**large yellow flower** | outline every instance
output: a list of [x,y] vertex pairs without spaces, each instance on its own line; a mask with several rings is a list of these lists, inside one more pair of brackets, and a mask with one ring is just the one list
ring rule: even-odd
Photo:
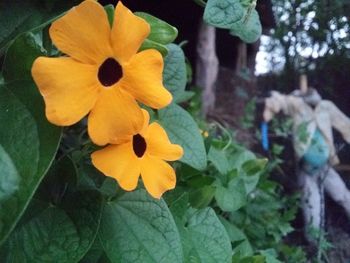
[[175,144],[171,144],[165,131],[158,123],[154,122],[148,126],[149,119],[149,115],[146,110],[142,110],[144,115],[144,125],[139,133],[130,137],[128,142],[116,145],[110,145],[101,150],[96,151],[92,155],[92,162],[96,168],[108,176],[115,178],[123,189],[129,191],[134,190],[137,186],[138,180],[141,175],[146,190],[155,198],[160,198],[164,192],[174,188],[176,183],[176,176],[174,170],[169,164],[164,161],[174,161],[180,159],[183,154],[183,150],[181,146]]
[[57,125],[64,126],[71,125],[77,122],[90,112],[88,119],[88,131],[91,138],[96,144],[101,145],[120,142],[128,136],[136,133],[141,129],[143,122],[143,115],[136,100],[156,109],[164,107],[171,102],[172,96],[162,85],[163,58],[157,50],[148,50],[137,53],[142,43],[150,32],[150,25],[142,19],[136,16],[120,2],[116,6],[113,26],[110,28],[106,12],[102,6],[95,1],[87,0],[69,11],[64,16],[53,23],[49,32],[53,42],[59,50],[68,55],[68,57],[52,58],[40,57],[35,60],[32,69],[32,75],[45,101],[46,107],[46,115],[49,121]]

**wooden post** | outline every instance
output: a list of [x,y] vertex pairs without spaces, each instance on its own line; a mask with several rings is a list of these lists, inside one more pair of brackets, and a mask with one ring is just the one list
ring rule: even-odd
[[217,78],[218,72],[219,64],[216,52],[216,34],[215,27],[206,24],[202,21],[199,31],[197,47],[196,77],[195,80],[196,85],[203,89],[202,96],[202,112],[205,116],[214,109],[215,103],[215,83]]
[[299,81],[300,85],[300,90],[302,94],[306,94],[308,90],[308,82],[307,75],[303,74],[300,77]]
[[246,69],[247,67],[247,44],[243,42],[240,42],[238,45],[237,50],[237,54],[236,69],[236,73],[239,74],[241,73],[242,69]]

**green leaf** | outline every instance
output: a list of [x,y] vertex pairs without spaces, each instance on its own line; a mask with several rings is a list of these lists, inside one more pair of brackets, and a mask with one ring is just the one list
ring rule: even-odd
[[77,170],[75,165],[69,157],[65,156],[54,162],[54,163],[50,168],[35,194],[34,198],[40,199],[53,204],[59,204],[62,200],[66,192],[75,190],[77,183]]
[[140,51],[146,50],[149,49],[155,49],[159,51],[162,55],[163,57],[167,56],[168,52],[168,50],[166,46],[159,43],[153,41],[149,39],[146,39],[142,44],[139,50]]
[[[53,258],[55,262],[66,263],[77,262],[83,257],[95,240],[100,220],[102,199],[98,193],[94,191],[84,191],[67,195],[59,206],[53,206],[48,203],[42,208],[43,204],[38,201],[34,200],[27,211],[30,215],[26,221],[18,225],[0,251],[1,258],[3,263],[12,262],[30,263],[43,262],[52,262]],[[33,215],[33,211],[38,212]]]
[[191,205],[196,208],[204,208],[208,206],[212,200],[215,194],[215,187],[207,185],[197,189],[196,189],[190,192],[189,199]]
[[247,11],[250,9],[247,9],[245,16],[239,21],[232,25],[230,29],[230,34],[237,36],[243,41],[247,43],[253,43],[257,41],[260,37],[262,33],[262,27],[259,16],[258,12],[254,9],[250,11]]
[[186,91],[186,90],[181,93],[179,93],[174,101],[175,101],[175,103],[179,104],[185,102],[189,100],[195,96],[195,92],[191,91]]
[[170,139],[172,143],[178,144],[182,146],[184,150],[184,155],[180,161],[189,165],[196,169],[201,170],[205,170],[207,163],[206,152],[202,136],[197,125],[189,113],[176,104],[171,104],[171,105],[159,111],[159,120],[167,132]]
[[182,229],[181,234],[185,248],[185,262],[215,263],[219,262],[222,263],[231,262],[232,249],[229,237],[224,227],[219,220],[212,208],[205,208],[207,209],[197,210],[189,219],[186,226]]
[[9,263],[14,257],[19,262],[49,262],[53,257],[58,262],[75,262],[81,259],[86,253],[95,240],[99,224],[102,207],[102,199],[100,194],[96,191],[85,191],[77,192],[75,187],[76,183],[77,171],[73,162],[67,157],[63,157],[52,166],[39,188],[27,209],[15,229],[10,236],[0,252],[0,257]]
[[283,151],[285,147],[285,146],[278,144],[274,143],[272,146],[272,149],[271,150],[274,155],[280,155]]
[[41,48],[37,42],[37,41],[32,33],[27,33],[22,35],[15,40],[7,51],[3,67],[3,75],[6,82],[10,82],[14,80],[31,79],[31,68],[34,61],[38,56],[43,55]]
[[16,182],[12,189],[16,189],[9,194],[0,198],[0,244],[4,241],[6,237],[12,230],[31,198],[50,165],[55,154],[59,143],[61,130],[48,123],[45,118],[43,102],[34,85],[31,81],[17,81],[10,84],[0,86],[0,123],[2,124],[0,130],[0,145],[6,153],[6,157],[3,153],[1,162],[7,162],[10,169],[4,170],[0,179],[0,186],[5,182]]
[[268,250],[264,250],[260,252],[261,254],[261,255],[265,256],[265,262],[268,263],[283,263],[277,259],[277,254],[275,250],[273,249],[266,249]]
[[245,8],[249,8],[250,6],[254,5],[252,0],[240,0],[241,5]]
[[209,151],[208,156],[208,160],[212,162],[215,167],[220,173],[224,175],[228,173],[229,171],[229,164],[224,151],[222,150],[217,149],[216,147],[212,146]]
[[97,238],[96,238],[94,243],[91,247],[90,250],[86,253],[84,257],[79,263],[112,263],[107,257],[104,251],[99,239]]
[[239,150],[233,154],[228,156],[230,167],[229,171],[236,169],[240,170],[242,165],[247,161],[250,160],[255,160],[256,158],[254,154],[250,151],[245,149],[240,149],[242,150]]
[[222,210],[226,212],[233,212],[237,210],[246,204],[247,194],[245,187],[244,182],[241,178],[237,177],[235,178],[234,178],[229,182],[227,187],[220,185],[216,188],[215,197],[218,204],[221,209]]
[[[252,256],[246,257],[239,261],[239,263],[266,263],[265,258],[264,256],[258,255],[256,256]],[[233,262],[235,262],[234,260]]]
[[249,193],[255,189],[259,181],[261,173],[264,169],[268,161],[266,158],[262,159],[254,159],[248,160],[244,162],[241,168],[242,173],[241,174],[245,184],[246,192]]
[[113,26],[114,18],[114,6],[111,4],[104,6],[104,8],[107,14],[108,20],[111,28]]
[[16,1],[6,0],[0,2],[0,54],[1,54],[6,45],[19,34],[26,31],[30,30],[39,25],[43,20],[43,14],[37,9],[35,5],[31,3],[33,1]]
[[278,227],[278,228],[283,236],[285,236],[289,233],[291,233],[294,229],[290,224],[289,222],[279,222]]
[[[163,57],[168,57],[170,52],[175,52],[169,49],[175,49],[171,46],[175,44],[166,45],[170,43],[177,37],[177,28],[173,27],[167,23],[153,16],[146,13],[140,12],[136,12],[135,14],[140,17],[144,19],[149,23],[151,27],[151,31],[149,36],[143,43],[140,48],[140,51],[148,49],[156,49],[161,53]],[[165,63],[165,67],[164,72],[166,69],[166,60]]]
[[46,3],[42,3],[42,1],[28,0],[15,1],[11,0],[2,0],[0,3],[0,55],[3,53],[8,44],[19,35],[25,32],[32,31],[42,28],[47,25],[63,12],[79,2],[78,0],[65,0],[47,1]]
[[120,188],[115,179],[110,177],[106,176],[95,168],[91,163],[87,163],[84,161],[78,164],[79,167],[78,172],[79,176],[78,177],[78,185],[79,189],[90,190],[96,190],[100,192],[104,196],[108,199],[114,197],[117,193]]
[[252,192],[256,187],[260,179],[260,175],[259,174],[251,176],[248,176],[244,174],[242,177],[246,191],[248,194]]
[[162,20],[147,13],[141,12],[135,12],[135,16],[136,15],[142,18],[148,22],[151,28],[151,31],[148,37],[148,39],[161,44],[165,45],[170,43],[174,41],[176,38],[178,34],[178,30],[174,27]]
[[251,176],[255,175],[261,172],[265,167],[268,161],[266,158],[263,158],[259,159],[254,159],[246,161],[242,166],[243,172],[244,170],[247,175]]
[[209,24],[219,28],[228,29],[232,28],[232,26],[242,18],[244,14],[244,9],[239,0],[208,0],[205,8],[204,15],[204,21]]
[[20,176],[16,168],[16,167],[11,158],[4,149],[0,144],[0,174],[4,176],[0,176],[0,200],[5,200],[10,197],[11,197],[12,194],[18,190],[18,185],[20,180]]
[[177,45],[173,44],[169,44],[167,47],[169,51],[167,56],[166,56],[164,61],[163,82],[165,87],[172,93],[174,101],[177,101],[183,94],[186,86],[187,78],[185,58],[184,54],[181,48]]
[[186,190],[180,186],[179,186],[174,189],[174,190],[166,192],[164,196],[166,202],[173,216],[178,218],[181,219],[185,216],[187,209],[189,205],[189,196],[188,192],[184,191]]
[[220,222],[222,223],[226,230],[228,234],[231,241],[232,242],[240,242],[238,245],[233,248],[233,252],[235,253],[239,253],[241,257],[252,256],[254,252],[252,247],[247,237],[243,231],[233,224],[221,216],[219,216]]
[[152,198],[143,190],[136,191],[127,193],[117,199],[107,203],[103,212],[99,236],[103,247],[107,255],[111,262],[141,262],[148,263],[171,262],[175,263],[179,262],[183,262],[183,258],[180,237],[173,218],[166,204],[163,200],[157,200]]
[[38,53],[36,49],[31,45],[25,45],[25,43],[33,43],[22,38],[18,38],[10,48],[4,62],[4,72],[5,82],[12,81],[0,86],[0,145],[2,149],[0,157],[0,163],[7,163],[2,168],[2,176],[0,176],[0,185],[12,184],[12,188],[6,189],[6,194],[0,197],[0,244],[6,239],[7,235],[11,232],[30,200],[52,161],[56,153],[60,141],[61,129],[50,124],[46,120],[43,100],[29,74],[32,61]]
[[247,239],[247,237],[242,230],[241,230],[233,224],[231,223],[223,217],[219,215],[219,219],[225,228],[227,232],[231,242],[241,241],[242,240]]

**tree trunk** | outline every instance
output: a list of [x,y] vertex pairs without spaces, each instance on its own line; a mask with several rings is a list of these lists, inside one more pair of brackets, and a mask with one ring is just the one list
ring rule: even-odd
[[202,96],[202,113],[206,116],[209,112],[213,111],[215,104],[215,87],[214,85],[217,78],[219,64],[216,52],[216,33],[215,28],[206,24],[202,22],[199,32],[197,47],[196,77],[195,81],[196,85],[203,89]]

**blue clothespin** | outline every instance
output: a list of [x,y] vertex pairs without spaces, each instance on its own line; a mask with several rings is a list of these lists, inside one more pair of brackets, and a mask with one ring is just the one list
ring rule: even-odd
[[261,140],[262,146],[265,151],[268,151],[269,149],[268,132],[268,123],[266,122],[262,122],[261,125]]

